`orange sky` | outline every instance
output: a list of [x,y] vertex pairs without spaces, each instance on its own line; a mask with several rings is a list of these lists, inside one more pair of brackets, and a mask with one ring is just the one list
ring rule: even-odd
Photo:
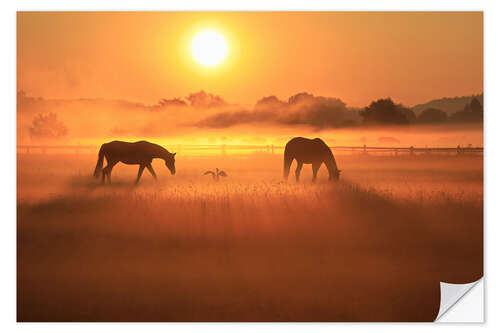
[[[409,106],[439,97],[468,95],[483,92],[483,13],[297,13],[193,12],[133,13],[18,13],[18,76],[17,89],[26,91],[28,95],[49,98],[95,98],[124,99],[152,104],[163,98],[181,97],[202,89],[221,96],[231,103],[252,105],[263,96],[275,95],[282,99],[303,91],[314,94],[341,98],[350,106],[364,106],[374,99],[388,96]],[[229,43],[229,56],[221,65],[208,69],[194,62],[190,50],[190,42],[197,32],[205,29],[215,29],[224,35]]]

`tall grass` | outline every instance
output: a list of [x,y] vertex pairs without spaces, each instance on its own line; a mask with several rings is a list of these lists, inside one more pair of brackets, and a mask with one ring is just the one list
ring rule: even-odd
[[[439,307],[439,281],[458,283],[471,282],[482,276],[482,159],[463,159],[459,165],[449,158],[439,160],[379,158],[348,156],[337,158],[346,177],[338,183],[326,183],[324,173],[319,184],[310,184],[310,172],[304,171],[302,183],[282,182],[279,157],[256,156],[243,161],[230,157],[223,159],[188,160],[178,163],[179,175],[166,178],[164,170],[157,185],[146,177],[139,187],[132,186],[135,168],[119,168],[113,176],[114,185],[102,187],[83,172],[92,169],[93,159],[84,157],[76,161],[65,158],[36,164],[20,158],[18,184],[18,319],[24,321],[100,321],[281,321],[433,321]],[[217,183],[201,176],[203,170],[217,166],[230,173],[226,181]]]

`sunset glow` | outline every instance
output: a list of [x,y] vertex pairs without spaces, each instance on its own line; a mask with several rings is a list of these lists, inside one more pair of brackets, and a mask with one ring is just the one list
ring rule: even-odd
[[193,39],[191,47],[191,51],[193,56],[197,62],[205,66],[210,67],[215,66],[221,63],[227,56],[228,51],[228,47],[227,42],[223,35],[222,35],[216,31],[211,30],[207,30],[201,32]]
[[481,13],[274,13],[215,12],[195,13],[186,12],[172,13],[26,13],[18,13],[18,75],[17,90],[24,90],[31,96],[62,99],[97,98],[116,98],[152,104],[163,98],[182,97],[202,89],[221,96],[233,103],[251,105],[264,96],[275,95],[283,99],[303,91],[317,95],[338,97],[351,106],[363,107],[376,98],[389,96],[406,105],[412,106],[435,98],[461,96],[482,92],[483,38]]

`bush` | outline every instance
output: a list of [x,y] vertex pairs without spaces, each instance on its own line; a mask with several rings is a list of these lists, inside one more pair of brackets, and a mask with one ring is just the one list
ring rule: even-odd
[[45,114],[41,113],[33,118],[32,125],[29,130],[30,136],[34,139],[38,139],[42,138],[49,139],[56,139],[66,137],[68,133],[68,130],[65,124],[57,119],[57,114],[52,113]]

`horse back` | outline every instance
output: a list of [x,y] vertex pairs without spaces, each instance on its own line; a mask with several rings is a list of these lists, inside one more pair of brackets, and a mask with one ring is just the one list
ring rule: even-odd
[[146,141],[131,142],[117,141],[112,141],[102,145],[102,148],[106,156],[111,159],[121,161],[128,164],[146,163],[150,163],[152,159],[153,153],[153,148],[152,144]]
[[289,154],[299,161],[306,164],[323,161],[330,150],[323,140],[319,139],[320,138],[310,139],[301,137],[297,137],[290,140],[287,144],[285,148],[285,154]]

